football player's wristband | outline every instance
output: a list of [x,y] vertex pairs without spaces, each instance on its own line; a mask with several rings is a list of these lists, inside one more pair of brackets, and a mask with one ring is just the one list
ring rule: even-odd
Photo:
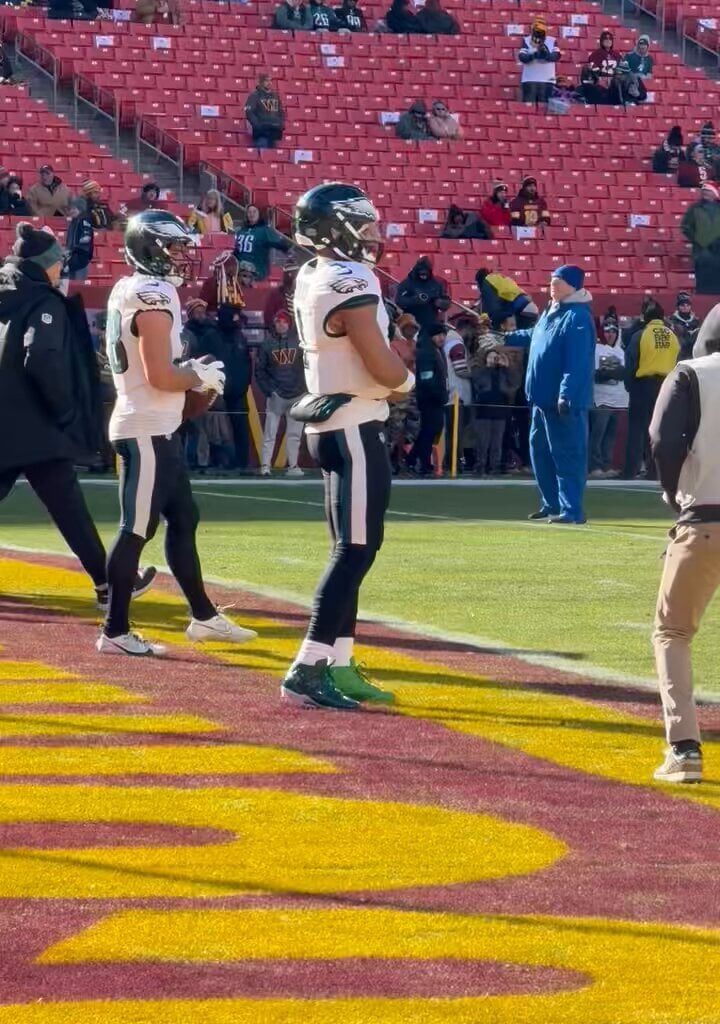
[[399,393],[407,393],[411,391],[415,384],[415,376],[412,372],[408,371],[408,375],[405,381],[393,390]]

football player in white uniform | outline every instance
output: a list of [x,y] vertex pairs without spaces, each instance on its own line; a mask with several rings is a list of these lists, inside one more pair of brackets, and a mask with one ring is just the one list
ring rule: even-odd
[[381,545],[391,485],[391,468],[383,431],[389,412],[387,401],[394,392],[405,394],[414,386],[414,376],[389,346],[388,319],[374,267],[382,252],[378,213],[364,192],[351,184],[331,183],[312,188],[297,203],[294,214],[294,241],[317,254],[298,273],[294,299],[294,311],[304,359],[308,395],[294,406],[295,416],[305,422],[308,448],[324,473],[326,514],[333,542],[331,560],[317,588],[308,633],[282,685],[283,697],[301,705],[352,711],[364,700],[391,701],[393,697],[370,682],[352,657],[360,587]]
[[207,365],[194,360],[181,364],[181,309],[176,289],[193,273],[189,254],[193,239],[183,222],[169,212],[154,210],[140,213],[130,220],[125,235],[125,257],[135,273],[117,282],[109,299],[106,335],[108,357],[118,398],[110,422],[110,438],[120,461],[121,525],[108,559],[109,605],[105,625],[96,645],[99,652],[138,655],[162,654],[164,649],[130,631],[129,603],[142,549],[155,534],[161,515],[166,521],[166,560],[190,605],[193,617],[187,631],[190,639],[244,642],[257,634],[236,625],[219,613],[206,594],[195,538],[199,515],[192,496],[179,430],[188,389],[212,390],[222,394],[225,378],[221,361]]

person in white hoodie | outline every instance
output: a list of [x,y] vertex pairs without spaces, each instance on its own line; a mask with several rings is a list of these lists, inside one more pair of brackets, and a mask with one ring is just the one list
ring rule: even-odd
[[590,449],[589,474],[592,479],[620,474],[612,470],[612,459],[620,418],[628,408],[629,396],[624,384],[625,368],[624,351],[619,341],[620,335],[619,324],[615,315],[609,313],[604,317],[595,350],[594,405],[590,412]]
[[525,37],[517,58],[522,66],[521,85],[523,102],[546,103],[550,96],[556,73],[555,66],[562,55],[556,46],[556,39],[547,35],[545,23],[538,19],[533,23],[530,35]]

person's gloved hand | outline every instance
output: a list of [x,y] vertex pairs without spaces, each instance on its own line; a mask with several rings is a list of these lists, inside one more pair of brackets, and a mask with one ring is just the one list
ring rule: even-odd
[[219,395],[223,395],[225,382],[224,363],[220,361],[215,361],[208,364],[204,363],[199,360],[193,359],[190,362],[194,371],[199,378],[201,383],[201,389],[215,392]]
[[570,403],[565,399],[559,398],[557,406],[558,414],[562,417],[570,416],[571,408]]

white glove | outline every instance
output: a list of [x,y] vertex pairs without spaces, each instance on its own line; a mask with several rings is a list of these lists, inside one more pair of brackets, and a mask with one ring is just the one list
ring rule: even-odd
[[224,363],[221,361],[215,361],[209,364],[203,363],[198,360],[194,359],[189,361],[193,370],[200,379],[201,385],[198,390],[203,391],[212,391],[220,395],[224,394],[224,389],[226,377],[224,370]]

